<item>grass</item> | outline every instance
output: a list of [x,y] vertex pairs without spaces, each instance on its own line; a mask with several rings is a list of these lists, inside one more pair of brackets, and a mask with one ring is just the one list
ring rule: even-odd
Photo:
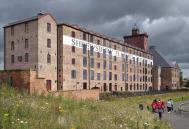
[[174,93],[166,94],[151,96],[144,96],[124,98],[114,98],[108,101],[92,101],[76,100],[68,99],[61,97],[46,96],[34,94],[33,95],[29,95],[24,92],[19,92],[5,86],[0,86],[0,129],[170,129],[168,122],[158,120],[152,113],[146,110],[138,110],[138,104],[141,103],[145,105],[145,107],[149,105],[154,98],[160,98],[165,100],[171,98],[177,101],[181,101],[181,95],[185,99],[189,99],[189,93],[184,92],[182,93]]

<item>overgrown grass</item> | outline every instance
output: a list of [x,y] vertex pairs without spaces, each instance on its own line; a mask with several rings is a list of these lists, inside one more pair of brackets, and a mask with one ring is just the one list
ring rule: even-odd
[[124,98],[114,99],[110,101],[87,101],[67,99],[62,97],[58,97],[38,95],[29,95],[24,92],[19,92],[5,86],[0,86],[0,129],[122,129],[120,128],[127,129],[170,129],[169,125],[165,122],[159,120],[147,110],[142,111],[138,109],[138,104],[142,102],[145,106],[151,103],[154,98],[160,98],[164,99],[173,98],[176,100],[179,100],[181,94],[185,99],[189,97],[189,93],[175,93],[162,95],[152,96],[144,96]]

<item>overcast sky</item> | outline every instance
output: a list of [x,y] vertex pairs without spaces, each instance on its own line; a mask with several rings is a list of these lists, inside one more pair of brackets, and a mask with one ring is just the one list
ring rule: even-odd
[[123,35],[131,33],[131,29],[135,22],[137,23],[141,30],[147,32],[149,35],[149,45],[154,45],[169,59],[173,61],[177,61],[182,69],[185,77],[189,77],[189,21],[189,0],[123,0],[0,0],[0,56],[0,69],[4,68],[3,67],[3,26],[8,23],[13,21],[32,16],[36,15],[40,11],[53,13],[58,22],[65,21],[70,23],[74,23],[90,29],[104,34],[113,37],[122,38]]

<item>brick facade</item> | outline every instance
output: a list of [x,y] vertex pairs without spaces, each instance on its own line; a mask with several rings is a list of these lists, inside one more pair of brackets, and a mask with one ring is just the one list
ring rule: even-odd
[[45,86],[44,79],[40,78],[37,78],[37,74],[36,71],[26,70],[2,70],[4,71],[0,71],[0,83],[4,83],[11,87],[13,87],[17,89],[24,89],[28,91],[28,93],[35,93],[33,92],[42,93],[47,93],[46,87]]
[[[152,71],[153,58],[151,54],[147,51],[143,49],[137,48],[123,42],[117,41],[103,36],[99,34],[93,33],[90,32],[77,26],[72,25],[62,23],[64,24],[59,24],[58,29],[58,51],[59,49],[58,56],[58,87],[59,91],[66,90],[91,89],[95,87],[99,87],[101,92],[122,91],[138,92],[143,91],[148,91],[151,86],[152,88],[152,75],[151,71]],[[80,41],[94,44],[99,46],[106,47],[119,51],[131,54],[138,57],[134,61],[132,56],[128,60],[121,58],[123,57],[118,57],[106,55],[106,57],[104,57],[103,53],[93,52],[95,53],[91,56],[89,48],[86,52],[87,53],[83,53],[83,47],[79,48],[72,45],[66,45],[69,44],[65,41],[64,43],[64,35]],[[76,69],[76,78],[72,79],[71,76],[71,71]],[[94,72],[94,79],[90,79],[91,72]],[[91,59],[94,59],[94,67],[91,67]],[[152,63],[148,64],[144,61],[147,59],[152,61]],[[137,61],[139,58],[146,58],[141,62]],[[83,71],[86,71],[86,78],[83,78]],[[83,61],[86,57],[86,66],[84,66]],[[72,64],[72,59],[75,59],[75,64]],[[106,79],[103,78],[104,74],[106,75]],[[75,51],[73,53],[72,49],[74,47]],[[111,80],[109,77],[111,72]],[[104,61],[106,65],[104,68]],[[99,74],[100,78],[97,78]],[[111,68],[109,67],[111,63]],[[72,35],[74,32],[74,36]]]

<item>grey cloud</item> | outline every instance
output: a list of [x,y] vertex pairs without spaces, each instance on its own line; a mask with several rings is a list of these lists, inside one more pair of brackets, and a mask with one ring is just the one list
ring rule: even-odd
[[[113,37],[122,38],[123,35],[132,33],[131,32],[132,25],[136,22],[142,31],[146,31],[149,35],[149,45],[156,45],[161,52],[168,58],[172,60],[175,60],[181,64],[189,64],[188,54],[189,46],[189,36],[188,38],[189,30],[189,9],[188,7],[189,1],[185,0],[180,1],[176,0],[79,0],[18,0],[13,0],[9,1],[5,0],[0,0],[0,27],[10,22],[21,19],[26,17],[35,15],[41,10],[45,12],[51,12],[56,18],[59,22],[64,21],[78,24],[83,26]],[[0,28],[0,53],[3,51],[3,30],[4,29]],[[0,58],[0,62],[2,62],[2,54],[0,54]]]

